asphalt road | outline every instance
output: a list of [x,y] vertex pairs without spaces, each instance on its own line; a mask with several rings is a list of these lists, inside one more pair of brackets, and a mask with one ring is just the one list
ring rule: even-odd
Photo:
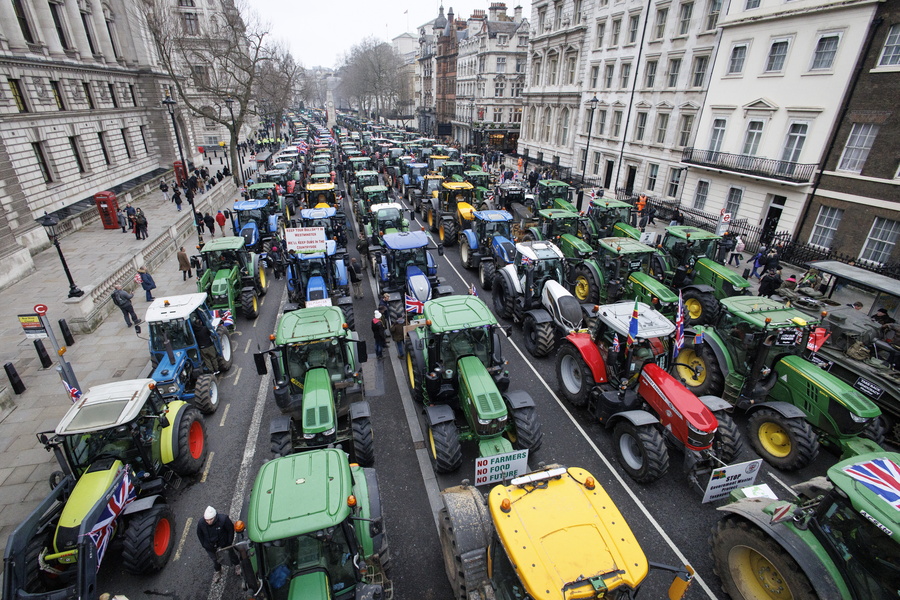
[[[177,516],[176,551],[169,565],[157,575],[135,579],[120,569],[116,548],[111,549],[99,575],[100,590],[127,595],[131,600],[156,598],[226,600],[246,599],[238,578],[229,573],[220,584],[212,585],[212,565],[196,539],[195,526],[208,504],[237,517],[261,464],[270,458],[268,422],[279,413],[272,397],[270,377],[256,374],[252,353],[267,348],[285,297],[284,282],[272,280],[256,321],[238,319],[232,341],[236,357],[232,370],[220,380],[220,409],[206,419],[210,457],[199,481],[188,481],[168,496]],[[687,597],[694,599],[722,597],[709,554],[708,534],[718,517],[715,504],[701,504],[703,491],[689,482],[680,451],[670,447],[669,474],[651,485],[636,484],[617,466],[610,433],[582,410],[575,409],[556,396],[555,356],[534,360],[524,349],[520,328],[514,325],[511,338],[504,341],[504,353],[512,379],[511,389],[527,390],[536,401],[544,433],[543,447],[529,459],[530,466],[555,463],[586,468],[608,492],[627,520],[651,561],[677,565],[689,563],[698,573]],[[394,564],[394,599],[441,600],[453,598],[444,571],[434,517],[440,490],[474,477],[475,446],[465,444],[462,470],[452,475],[434,475],[423,440],[424,419],[409,394],[403,368],[392,347],[389,360],[377,361],[372,353],[364,367],[368,400],[372,404],[377,470]],[[798,473],[780,473],[764,464],[757,482],[766,483],[782,498],[790,497],[785,486],[822,474],[837,458],[823,450],[815,463]],[[434,253],[440,276],[460,294],[477,281],[477,272],[462,269],[457,248],[447,248],[443,258]],[[368,276],[366,298],[356,301],[357,327],[371,350],[374,346],[367,324],[375,307],[374,281]],[[665,597],[671,575],[654,571],[640,594],[647,599]],[[756,458],[746,439],[739,461]],[[480,296],[491,306],[490,292],[478,289]],[[348,223],[353,212],[347,203]],[[747,420],[735,415],[742,427]]]

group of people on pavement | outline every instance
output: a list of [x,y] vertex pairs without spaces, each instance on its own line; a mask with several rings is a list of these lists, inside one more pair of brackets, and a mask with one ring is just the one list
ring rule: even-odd
[[142,240],[148,238],[148,221],[142,209],[133,207],[129,202],[123,209],[119,209],[117,213],[118,225],[122,229],[122,233],[126,233],[130,230],[135,236],[135,240]]

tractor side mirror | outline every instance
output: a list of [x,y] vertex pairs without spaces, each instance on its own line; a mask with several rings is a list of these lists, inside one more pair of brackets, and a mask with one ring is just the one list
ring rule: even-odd
[[365,340],[358,340],[357,343],[357,358],[359,363],[363,363],[367,362],[367,346]]
[[443,244],[438,244],[437,249],[438,249],[438,253],[440,256],[444,256],[444,249]]
[[256,367],[257,373],[260,375],[266,375],[268,371],[266,361],[266,353],[254,353],[254,360]]

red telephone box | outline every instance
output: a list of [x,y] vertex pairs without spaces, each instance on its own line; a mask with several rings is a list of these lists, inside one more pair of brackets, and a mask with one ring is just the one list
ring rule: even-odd
[[116,194],[109,191],[104,191],[93,194],[96,204],[104,229],[119,229],[118,216],[118,207]]
[[180,161],[174,161],[173,165],[176,179],[176,183],[180,184],[187,179],[187,172],[183,163],[179,160]]

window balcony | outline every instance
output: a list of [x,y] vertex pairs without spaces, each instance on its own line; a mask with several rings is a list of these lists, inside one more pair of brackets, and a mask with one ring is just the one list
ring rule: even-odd
[[804,164],[758,157],[697,149],[692,147],[688,147],[683,150],[681,162],[723,171],[743,174],[762,178],[799,184],[807,184],[811,182],[817,168],[818,164]]

